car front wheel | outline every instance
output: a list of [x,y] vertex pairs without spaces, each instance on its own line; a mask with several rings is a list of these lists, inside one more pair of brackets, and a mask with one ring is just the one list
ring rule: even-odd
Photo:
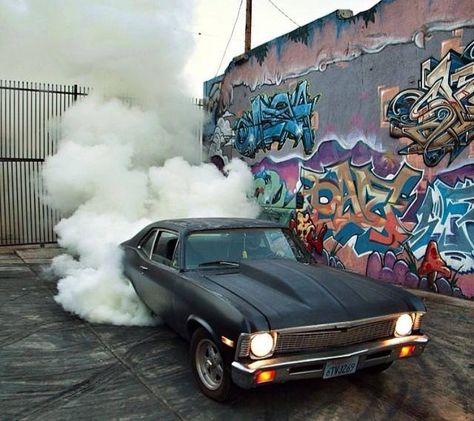
[[202,392],[210,398],[221,402],[227,399],[230,395],[232,384],[229,373],[226,369],[219,348],[205,329],[197,329],[192,336],[190,357],[193,376]]

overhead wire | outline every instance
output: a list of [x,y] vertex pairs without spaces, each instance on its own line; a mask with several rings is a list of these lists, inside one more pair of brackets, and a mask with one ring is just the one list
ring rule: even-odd
[[241,0],[238,9],[236,17],[234,23],[233,27],[228,40],[223,54],[216,72],[215,76],[216,78],[218,74],[225,56],[227,52],[228,48],[233,36],[240,13],[242,7],[243,1],[244,0]]
[[300,25],[287,14],[271,0],[268,0],[269,3],[284,16],[294,24],[298,27],[301,27],[301,25]]

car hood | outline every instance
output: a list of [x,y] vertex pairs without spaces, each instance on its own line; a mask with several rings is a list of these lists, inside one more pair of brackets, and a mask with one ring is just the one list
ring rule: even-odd
[[352,273],[335,269],[322,265],[309,265],[286,259],[264,259],[242,262],[238,272],[207,273],[203,275],[229,292],[229,297],[236,295],[254,307],[266,317],[271,329],[279,329],[297,326],[304,326],[361,319],[408,311],[425,311],[424,304],[419,298],[401,288],[392,286]]

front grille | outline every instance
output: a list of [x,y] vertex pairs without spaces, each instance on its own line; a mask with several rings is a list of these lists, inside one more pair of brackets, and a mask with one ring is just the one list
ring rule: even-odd
[[275,354],[308,351],[319,351],[332,348],[345,346],[393,336],[396,322],[396,316],[395,318],[370,322],[359,325],[341,329],[337,328],[325,330],[312,330],[293,332],[281,332],[279,333],[275,350]]
[[420,330],[421,324],[421,318],[422,318],[424,314],[422,313],[416,313],[415,315],[413,327],[413,331],[416,331]]
[[245,357],[249,355],[250,351],[250,341],[251,337],[250,335],[246,335],[242,337],[242,338],[239,345],[239,357]]

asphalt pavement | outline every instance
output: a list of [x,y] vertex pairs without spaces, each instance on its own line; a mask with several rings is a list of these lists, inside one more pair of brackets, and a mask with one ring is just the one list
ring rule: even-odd
[[49,420],[75,419],[226,420],[406,420],[474,420],[474,302],[423,293],[429,311],[424,320],[424,329],[431,339],[424,354],[419,358],[400,361],[384,373],[377,375],[363,373],[327,380],[309,380],[269,386],[239,393],[230,403],[219,404],[204,397],[194,384],[188,364],[188,344],[165,326],[141,328],[90,324],[64,311],[54,300],[56,279],[45,270],[49,261],[58,251],[52,248],[36,249],[0,249],[0,420],[20,419]]

